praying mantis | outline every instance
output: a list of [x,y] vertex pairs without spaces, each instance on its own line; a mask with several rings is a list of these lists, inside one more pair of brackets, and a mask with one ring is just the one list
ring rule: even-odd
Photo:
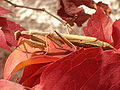
[[43,36],[49,39],[55,43],[57,45],[62,48],[62,45],[65,44],[69,46],[70,48],[74,48],[74,51],[78,50],[75,48],[78,47],[82,47],[86,48],[95,47],[101,47],[105,50],[113,49],[114,47],[108,43],[106,42],[101,41],[96,38],[93,37],[83,36],[69,34],[65,34],[59,33],[56,31],[55,31],[52,33],[47,32],[33,31],[19,31],[19,30],[15,32],[15,39],[18,40],[18,47],[21,44],[23,44],[27,52],[27,50],[24,44],[25,43],[26,43],[31,47],[38,48],[43,51],[46,49],[44,48],[47,48],[49,44],[44,40],[39,38],[38,36]]

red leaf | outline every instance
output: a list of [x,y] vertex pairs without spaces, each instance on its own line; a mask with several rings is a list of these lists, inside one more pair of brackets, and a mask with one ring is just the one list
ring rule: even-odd
[[[23,73],[22,78],[21,78],[19,83],[23,85],[28,87],[32,87],[39,83],[40,83],[40,78],[41,74],[48,65],[48,62],[46,66],[46,64],[40,64],[36,65],[38,64],[28,66],[24,68],[24,72]],[[37,79],[37,83],[36,81]],[[31,70],[32,70],[32,71],[31,72]],[[38,82],[38,80],[39,80],[39,81]]]
[[115,49],[116,47],[117,49],[120,48],[120,19],[116,21],[113,23],[113,31],[112,35],[114,42]]
[[67,0],[61,0],[61,4],[63,4],[64,9],[67,14],[71,16],[75,15],[76,14],[82,10],[82,8],[77,8],[77,7],[74,2]]
[[[6,64],[5,64],[5,68],[4,68],[4,77],[5,79],[9,79],[11,77],[11,74],[13,70],[17,65],[23,61],[27,60],[27,56],[26,56],[26,53],[24,52],[23,51],[25,51],[23,46],[20,46],[20,48],[19,47],[12,52],[9,56],[6,62]],[[31,54],[27,54],[28,55],[28,57],[31,57]],[[21,48],[23,48],[21,49]],[[23,51],[22,50],[23,50]]]
[[50,90],[48,89],[55,90],[93,90],[119,90],[120,88],[120,80],[119,82],[120,76],[120,53],[112,50],[102,52],[100,48],[91,48],[89,49],[83,50],[83,49],[75,53],[70,54],[70,55],[55,62],[47,67],[42,74],[41,78],[40,79],[40,84],[37,84],[34,88],[33,86],[32,90],[38,90],[40,89],[45,90],[43,89]]
[[5,9],[1,7],[0,8],[0,16],[4,15],[8,13],[13,13],[9,10]]
[[35,64],[27,66],[24,68],[24,71],[22,77],[20,81],[20,83],[22,83],[32,76],[36,71],[45,65],[46,64]]
[[0,82],[0,89],[3,90],[26,90],[23,88],[25,87],[21,85],[7,80],[1,79]]
[[[94,9],[94,2],[90,0],[88,1],[83,1],[85,0],[82,1],[78,0],[80,1],[76,0],[60,0],[60,3],[61,7],[58,11],[57,13],[61,18],[65,20],[72,26],[73,26],[75,22],[78,26],[82,26],[82,24],[91,16],[87,14],[86,14],[83,9],[84,8],[79,8],[77,7],[83,4],[91,7],[93,6]],[[81,16],[82,14],[82,18]]]
[[7,44],[5,37],[5,36],[2,30],[0,30],[0,47],[8,50],[11,51]]
[[62,8],[65,10],[66,14],[70,15],[71,16],[72,16],[78,13],[82,10],[82,8],[78,8],[78,6],[83,5],[85,5],[91,8],[95,9],[95,2],[92,0],[60,0],[61,9]]
[[81,88],[81,90],[96,90],[94,89],[99,90],[119,90],[120,88],[120,80],[119,82],[120,76],[120,53],[116,52],[112,50],[110,52],[110,50],[108,51],[104,51],[101,56],[103,57],[101,57],[102,61],[101,66],[98,70],[93,76],[93,78],[90,78],[84,86],[84,87]]
[[[99,90],[101,90],[101,89],[104,90],[119,90],[120,88],[120,80],[119,82],[120,78],[120,53],[116,52],[111,50],[112,51],[105,51],[102,55],[102,59],[103,63],[102,61],[101,72],[100,76],[99,87],[100,89]],[[104,87],[104,89],[103,89],[100,87]]]
[[11,53],[6,62],[4,70],[4,79],[10,79],[11,75],[18,70],[26,66],[33,64],[47,63],[55,61],[59,59],[58,57],[43,56],[38,56],[31,58],[29,57],[31,57],[33,53],[36,49],[31,48],[31,47],[26,44],[26,46],[29,51],[30,52],[32,53],[27,53],[28,57],[26,56],[26,52],[24,52],[25,50],[23,46],[22,45],[20,46],[15,50]]
[[110,14],[111,10],[108,6],[108,5],[101,2],[96,3],[92,0],[59,0],[60,2],[60,8],[57,13],[63,20],[67,21],[67,23],[68,23],[72,26],[73,26],[75,22],[78,26],[82,26],[83,23],[89,19],[90,15],[84,12],[83,8],[81,8],[78,6],[83,5],[84,5],[88,7],[96,10],[97,8],[98,7],[102,9],[104,13],[105,12],[108,16]]
[[82,12],[78,13],[78,15],[76,19],[75,20],[75,24],[76,22],[77,26],[80,26],[78,27],[82,26],[82,24],[90,18],[90,15],[85,13],[84,11],[80,11]]
[[16,41],[14,36],[14,32],[18,30],[26,30],[23,28],[19,26],[21,25],[16,24],[16,23],[6,19],[7,18],[1,17],[0,18],[0,27],[3,27],[0,29],[4,32],[6,40],[9,46],[16,46],[17,45],[17,41]]
[[98,8],[95,14],[93,14],[88,22],[87,26],[83,28],[85,35],[88,36],[95,37],[102,41],[109,42],[111,41],[112,29],[112,24],[113,24],[111,19],[109,18],[111,17],[109,17],[105,14],[104,13],[100,8]]
[[[77,52],[75,52],[55,62],[47,67],[42,74],[40,81],[40,84],[38,85],[39,89],[43,89],[44,90],[44,89],[49,90],[49,89],[54,90],[79,90],[82,86],[84,84],[88,81],[91,76],[92,78],[92,76],[98,69],[100,65],[99,60],[99,56],[102,51],[102,49],[100,48],[90,48],[88,49],[82,49]],[[36,90],[38,89],[33,88]]]

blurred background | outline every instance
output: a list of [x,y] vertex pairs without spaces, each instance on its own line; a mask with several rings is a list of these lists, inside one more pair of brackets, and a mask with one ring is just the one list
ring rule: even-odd
[[[39,11],[38,13],[38,11],[34,11],[29,9],[21,8],[15,8],[9,4],[7,3],[3,0],[0,2],[0,6],[1,6],[12,11],[13,12],[15,13],[4,16],[10,19],[10,20],[14,21],[18,24],[20,24],[20,25],[28,30],[37,30],[51,32],[54,30],[58,30],[59,32],[63,32],[65,33],[66,31],[64,26],[57,20],[51,16],[47,14],[44,12]],[[58,17],[56,14],[57,10],[59,7],[59,5],[58,0],[43,0],[45,1],[41,0],[9,0],[12,2],[16,4],[21,5],[32,7],[39,8],[45,8],[45,9]],[[115,20],[120,18],[120,1],[118,0],[94,0],[95,2],[102,1],[110,6],[112,10],[111,17],[114,22]],[[3,49],[0,49],[0,78],[2,78],[3,69],[5,62],[5,61],[7,57],[7,56],[11,53]],[[92,13],[95,11],[91,11],[88,9],[86,9],[88,13]],[[74,27],[75,29],[79,30],[82,28]]]
[[[46,31],[50,32],[56,29],[57,29],[61,32],[66,31],[62,29],[65,29],[63,25],[57,20],[51,16],[47,14],[44,12],[41,11],[37,12],[39,11],[34,11],[29,9],[21,8],[15,8],[9,4],[7,3],[3,0],[0,4],[2,6],[5,8],[10,10],[14,12],[15,13],[7,15],[7,18],[11,19],[11,20],[16,22],[17,23],[21,25],[28,30],[37,30]],[[48,11],[57,16],[56,14],[58,7],[59,9],[59,4],[58,0],[43,0],[45,1],[41,0],[8,0],[16,4],[21,5],[32,7],[39,8],[44,8]],[[93,1],[97,2],[101,1],[109,5],[112,10],[111,17],[114,20],[119,19],[120,13],[120,1],[118,0],[95,0]],[[94,11],[89,9],[88,7],[87,9],[85,9],[87,13],[93,13]]]

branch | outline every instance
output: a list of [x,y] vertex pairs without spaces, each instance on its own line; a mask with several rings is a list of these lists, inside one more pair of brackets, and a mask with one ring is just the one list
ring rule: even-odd
[[51,16],[55,18],[59,21],[64,25],[66,25],[66,22],[65,22],[54,15],[49,12],[44,8],[35,8],[24,6],[15,4],[8,0],[3,0],[6,2],[10,4],[15,7],[24,8],[33,10],[37,11],[41,11],[45,12]]
[[72,28],[67,22],[62,20],[49,12],[44,8],[34,8],[20,5],[15,4],[8,0],[3,0],[6,2],[10,4],[15,7],[24,8],[33,10],[38,11],[42,11],[53,17],[59,21],[65,26],[69,28],[68,31],[69,31],[69,29],[72,31],[74,31],[76,33]]

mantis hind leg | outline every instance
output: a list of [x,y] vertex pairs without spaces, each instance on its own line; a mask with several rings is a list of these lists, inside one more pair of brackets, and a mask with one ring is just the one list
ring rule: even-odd
[[23,46],[26,52],[25,52],[28,59],[28,51],[26,47],[25,43],[23,43]]
[[74,48],[74,52],[75,51],[77,50],[75,45],[71,43],[68,39],[64,37],[59,33],[56,31],[54,32],[60,37],[63,42],[67,44],[70,48]]

